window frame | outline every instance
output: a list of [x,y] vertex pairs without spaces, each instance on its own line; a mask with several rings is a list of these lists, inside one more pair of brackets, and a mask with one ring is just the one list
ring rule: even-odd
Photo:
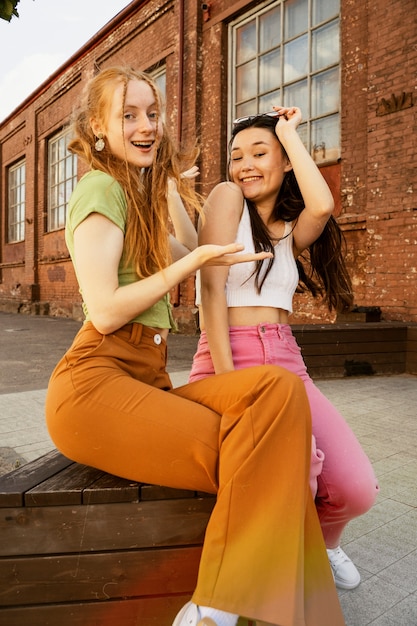
[[[241,116],[254,114],[266,111],[260,104],[261,98],[269,93],[280,91],[280,101],[286,106],[290,105],[285,101],[286,89],[288,94],[292,85],[301,85],[302,81],[306,81],[307,107],[302,107],[303,121],[298,130],[301,137],[312,157],[318,164],[327,164],[337,162],[341,154],[341,133],[340,129],[341,109],[341,90],[340,77],[341,61],[340,38],[340,2],[338,12],[314,24],[313,17],[314,0],[306,0],[308,6],[307,27],[297,32],[291,37],[285,38],[285,6],[288,0],[267,0],[229,23],[229,68],[228,109],[229,129],[231,129],[233,120]],[[307,68],[306,73],[284,82],[284,52],[287,45],[305,35],[307,36]],[[318,51],[313,46],[313,38],[324,29],[335,25],[338,29],[339,37],[338,41],[337,58],[328,64],[323,64],[313,70],[314,61]],[[262,16],[280,6],[280,32],[279,41],[275,47],[262,49],[258,43]],[[279,82],[271,89],[261,92],[259,86],[261,70],[260,58],[276,50],[280,50]],[[256,78],[257,82],[255,94],[238,102],[237,97],[237,68],[250,60],[256,62]],[[313,88],[321,85],[319,80],[330,76],[334,71],[333,84],[336,85],[332,104],[336,106],[331,110],[319,111],[313,116]],[[242,63],[238,63],[238,30],[255,20],[256,49]],[[338,144],[332,148],[330,155],[326,155],[325,144],[313,139],[324,120],[328,125],[337,124],[331,135]],[[256,104],[256,110],[240,112],[238,107],[251,102]]]

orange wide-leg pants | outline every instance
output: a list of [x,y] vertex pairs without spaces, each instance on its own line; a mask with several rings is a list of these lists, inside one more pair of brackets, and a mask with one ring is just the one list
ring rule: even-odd
[[277,366],[260,366],[212,377],[174,389],[166,372],[166,344],[155,331],[138,324],[131,324],[110,335],[100,335],[88,321],[80,330],[71,347],[52,373],[46,400],[46,416],[50,434],[57,447],[71,459],[132,480],[218,494],[207,529],[193,602],[281,626],[344,626],[343,619],[308,481],[311,443],[311,417],[303,382],[295,375]]

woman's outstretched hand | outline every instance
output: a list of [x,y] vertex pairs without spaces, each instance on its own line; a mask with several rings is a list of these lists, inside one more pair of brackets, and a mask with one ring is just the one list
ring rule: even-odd
[[181,173],[181,178],[186,178],[191,179],[195,178],[200,174],[199,169],[199,168],[196,164],[189,169]]
[[[189,169],[182,172],[180,176],[181,178],[191,180],[196,178],[200,173],[198,166],[194,165]],[[174,179],[168,178],[168,193],[173,194],[177,192],[177,185]]]
[[200,267],[205,266],[230,266],[239,263],[252,262],[273,257],[272,253],[268,252],[237,254],[243,250],[244,250],[244,245],[237,243],[233,243],[225,245],[207,244],[199,246],[195,251],[200,255],[201,264]]

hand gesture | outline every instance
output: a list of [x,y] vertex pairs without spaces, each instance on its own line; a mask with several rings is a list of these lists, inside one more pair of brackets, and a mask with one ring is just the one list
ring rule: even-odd
[[236,254],[244,250],[244,246],[238,243],[226,244],[228,245],[206,244],[200,246],[196,249],[200,256],[201,263],[200,267],[205,266],[230,266],[238,263],[251,262],[273,257],[271,252],[250,253]]
[[196,178],[199,174],[199,168],[196,164],[189,169],[181,173],[181,178],[190,178],[188,179]]
[[290,107],[272,106],[273,110],[277,112],[278,116],[278,121],[276,126],[275,131],[278,137],[279,130],[286,126],[290,126],[296,129],[301,122],[302,116],[300,108],[296,107]]
[[[193,179],[195,178],[200,174],[198,166],[194,165],[194,166],[187,170],[181,173],[181,178],[188,179]],[[173,194],[178,191],[176,181],[171,178],[168,178],[168,192],[169,194]]]

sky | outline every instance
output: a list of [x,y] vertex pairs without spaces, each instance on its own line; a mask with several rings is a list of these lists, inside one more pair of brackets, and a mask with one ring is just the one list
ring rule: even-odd
[[21,0],[17,6],[19,18],[13,17],[10,22],[0,19],[0,122],[22,103],[25,99],[105,25],[129,4],[132,0]]

